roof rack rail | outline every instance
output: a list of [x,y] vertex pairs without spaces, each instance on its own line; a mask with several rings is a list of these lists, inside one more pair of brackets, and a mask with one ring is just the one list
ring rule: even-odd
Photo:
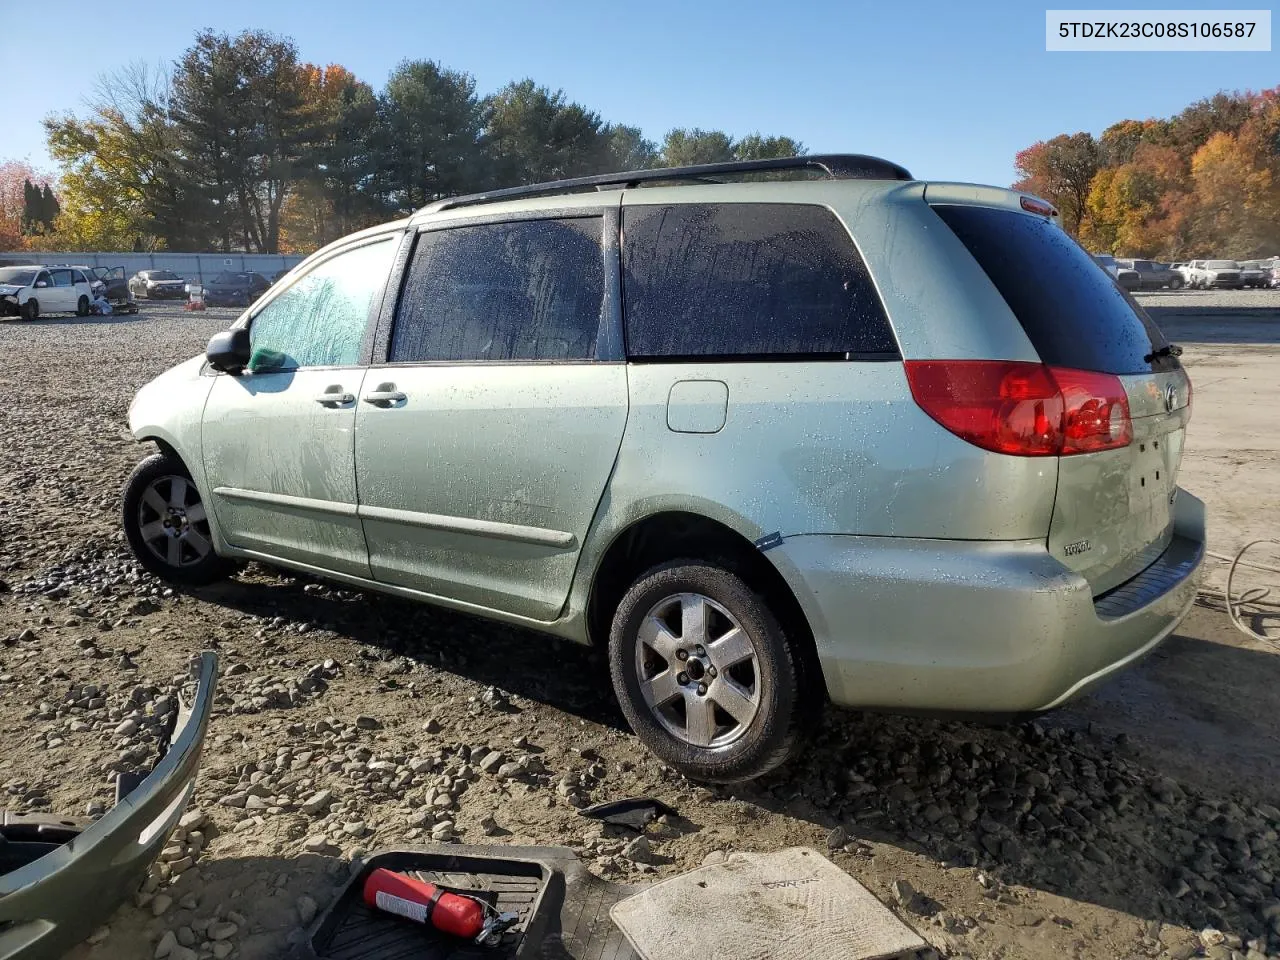
[[433,212],[503,200],[574,191],[588,188],[635,187],[643,183],[677,180],[694,180],[706,183],[721,183],[720,176],[780,170],[815,170],[834,180],[858,179],[913,180],[911,174],[902,166],[876,157],[854,154],[826,154],[715,163],[631,171],[580,177],[493,190],[439,200],[425,207],[422,212]]

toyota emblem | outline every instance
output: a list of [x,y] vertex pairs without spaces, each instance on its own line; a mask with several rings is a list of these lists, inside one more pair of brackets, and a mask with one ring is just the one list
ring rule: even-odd
[[1165,387],[1164,396],[1165,407],[1167,412],[1172,412],[1175,406],[1177,395],[1175,385],[1169,384]]

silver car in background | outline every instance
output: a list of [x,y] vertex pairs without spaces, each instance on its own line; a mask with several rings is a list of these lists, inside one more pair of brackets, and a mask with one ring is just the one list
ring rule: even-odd
[[[143,566],[174,583],[207,584],[252,559],[555,634],[607,650],[614,690],[631,725],[654,753],[692,777],[727,782],[759,775],[788,759],[820,705],[993,715],[1044,711],[1070,700],[1155,648],[1191,606],[1204,547],[1203,504],[1177,486],[1192,389],[1177,354],[1140,306],[1055,223],[1051,204],[1001,188],[918,180],[888,161],[842,155],[640,171],[442,200],[408,219],[352,235],[310,256],[192,359],[140,389],[128,415],[133,436],[160,449],[140,464],[124,490],[123,530]],[[776,170],[810,179],[743,182]]]

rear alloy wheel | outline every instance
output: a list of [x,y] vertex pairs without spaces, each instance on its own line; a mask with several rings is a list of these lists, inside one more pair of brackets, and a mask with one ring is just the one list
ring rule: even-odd
[[1184,285],[1184,281],[1180,277],[1171,279],[1169,286],[1169,290],[1179,290]]
[[195,485],[182,462],[170,454],[158,453],[141,462],[126,483],[123,500],[123,522],[127,540],[139,563],[156,576],[177,584],[200,585],[223,579],[234,571],[234,563],[215,554],[205,506]]
[[89,298],[82,295],[77,302],[76,315],[82,317],[89,315],[90,303]]
[[656,567],[641,576],[626,594],[615,613],[609,647],[613,685],[629,723],[650,751],[694,780],[731,783],[758,777],[788,760],[800,739],[799,672],[786,635],[761,598],[739,577],[725,568],[687,559]]
[[39,318],[40,310],[38,302],[35,298],[30,298],[20,309],[21,317],[25,320],[35,320]]

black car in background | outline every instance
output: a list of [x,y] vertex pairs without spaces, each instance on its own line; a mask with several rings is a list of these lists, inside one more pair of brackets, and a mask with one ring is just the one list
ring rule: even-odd
[[224,271],[204,285],[204,301],[211,306],[246,306],[269,288],[271,284],[264,275],[250,271],[236,272]]
[[187,281],[172,271],[160,269],[150,269],[137,272],[129,281],[129,288],[135,297],[151,299],[187,299]]
[[1180,273],[1172,270],[1164,263],[1150,260],[1132,259],[1117,259],[1116,263],[1120,268],[1136,271],[1139,276],[1139,289],[1160,289],[1166,287],[1177,290],[1184,285],[1184,279]]

